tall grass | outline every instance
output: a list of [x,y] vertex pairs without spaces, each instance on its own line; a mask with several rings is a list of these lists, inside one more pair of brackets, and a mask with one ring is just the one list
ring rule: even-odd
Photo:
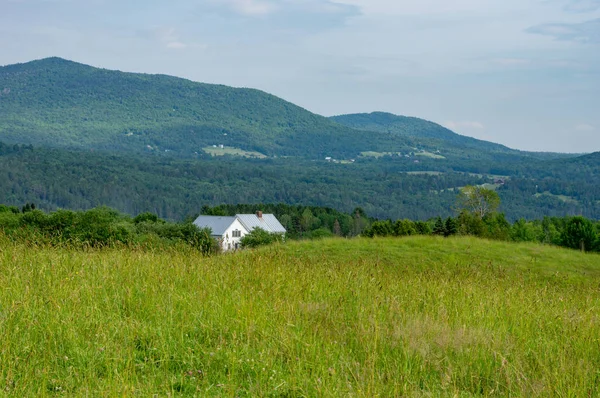
[[295,243],[204,259],[198,252],[184,247],[163,251],[129,249],[77,250],[25,246],[0,239],[0,395],[135,396],[167,395],[206,396],[449,396],[600,396],[600,256],[535,245],[501,243],[468,238],[446,239],[418,237],[402,239],[345,240],[340,239]]

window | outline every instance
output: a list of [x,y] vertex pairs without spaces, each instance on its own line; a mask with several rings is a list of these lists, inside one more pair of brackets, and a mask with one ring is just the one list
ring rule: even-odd
[[241,237],[241,231],[237,230],[233,230],[235,231],[232,231],[232,237],[234,238],[239,237],[237,238]]

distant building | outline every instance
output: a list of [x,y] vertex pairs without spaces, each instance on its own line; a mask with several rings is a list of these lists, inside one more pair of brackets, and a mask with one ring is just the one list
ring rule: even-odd
[[223,251],[228,251],[238,249],[242,238],[256,228],[260,228],[271,233],[285,234],[286,230],[273,214],[263,214],[260,210],[254,214],[238,214],[235,216],[208,216],[200,215],[193,223],[200,228],[210,228],[212,237],[218,241]]

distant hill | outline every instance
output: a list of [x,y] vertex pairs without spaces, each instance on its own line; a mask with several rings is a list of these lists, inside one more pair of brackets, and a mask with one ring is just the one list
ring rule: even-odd
[[433,146],[447,147],[448,146],[477,149],[484,151],[491,151],[512,153],[518,152],[502,145],[476,139],[458,134],[438,124],[425,120],[413,117],[400,116],[389,113],[381,112],[350,114],[331,117],[331,119],[338,123],[355,129],[394,134],[400,136],[409,137],[415,139],[419,142]]
[[532,155],[499,145],[459,135],[437,124],[428,121],[378,112],[368,114],[346,115],[329,118],[317,115],[275,96],[258,90],[199,83],[171,76],[128,73],[97,68],[58,58],[48,58],[31,62],[0,67],[0,140],[7,143],[30,144],[37,146],[136,153],[150,152],[174,155],[178,157],[207,156],[208,148],[224,146],[223,154],[238,154],[262,157],[288,157],[353,159],[365,153],[381,156],[418,150],[420,155],[428,155],[427,151],[440,151],[446,159],[503,162],[526,158]]
[[404,147],[403,140],[390,135],[356,131],[259,90],[198,83],[170,76],[127,73],[96,68],[58,58],[49,58],[0,68],[0,138],[6,142],[81,149],[140,151],[170,151],[177,154],[188,155],[199,152],[206,146],[219,145],[259,152],[268,156],[339,157],[352,157],[365,150],[381,150],[391,147]]
[[566,160],[570,163],[576,164],[579,163],[584,163],[589,165],[593,165],[600,166],[600,151],[589,154],[584,155],[570,159]]

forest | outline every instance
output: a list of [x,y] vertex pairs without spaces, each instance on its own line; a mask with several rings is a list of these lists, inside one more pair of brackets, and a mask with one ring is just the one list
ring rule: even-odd
[[372,217],[380,218],[425,220],[438,216],[447,217],[455,214],[454,203],[459,187],[492,184],[502,199],[501,209],[509,220],[582,215],[594,219],[600,218],[600,208],[597,204],[600,197],[599,166],[590,160],[583,166],[570,160],[547,161],[538,169],[522,168],[520,177],[502,178],[503,184],[493,184],[499,178],[490,174],[449,171],[435,173],[426,171],[427,163],[407,164],[400,159],[368,160],[351,164],[337,164],[295,159],[247,159],[231,156],[214,159],[183,160],[160,156],[124,155],[54,149],[34,148],[28,145],[0,145],[0,169],[5,170],[0,176],[0,202],[19,206],[23,203],[34,202],[43,210],[67,209],[82,210],[105,205],[133,215],[148,211],[170,220],[180,220],[199,212],[203,206],[246,203],[282,203],[296,205],[328,207],[348,213],[360,206]]
[[[511,224],[502,213],[497,211],[501,199],[494,191],[475,187],[466,187],[485,194],[492,205],[483,213],[474,210],[469,204],[461,203],[461,195],[457,199],[457,206],[461,207],[459,215],[444,218],[440,216],[423,221],[405,219],[391,220],[380,220],[368,216],[362,208],[356,208],[350,213],[344,213],[325,207],[278,204],[250,204],[203,206],[200,211],[202,215],[231,216],[236,214],[253,213],[258,210],[275,215],[287,230],[286,239],[299,240],[309,240],[325,238],[380,237],[400,237],[416,235],[459,236],[473,236],[493,240],[520,242],[534,242],[585,251],[600,251],[600,223],[580,216],[570,217],[545,217],[540,220],[528,221],[520,219]],[[161,248],[183,245],[197,249],[206,255],[219,253],[219,246],[211,236],[211,230],[199,229],[192,223],[196,215],[178,222],[167,221],[150,212],[141,213],[133,217],[107,207],[99,207],[84,211],[58,210],[49,213],[37,209],[35,203],[27,203],[21,207],[0,205],[0,232],[14,241],[37,245],[50,245],[80,248],[125,245],[134,247]],[[258,230],[253,232],[241,244],[251,247],[272,243],[277,240]]]

